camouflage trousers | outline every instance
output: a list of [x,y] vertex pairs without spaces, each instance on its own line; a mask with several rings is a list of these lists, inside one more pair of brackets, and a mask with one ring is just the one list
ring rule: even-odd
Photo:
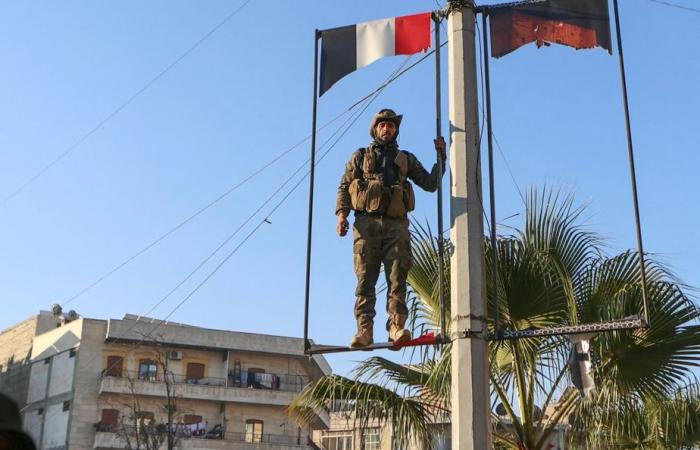
[[382,216],[356,215],[353,227],[353,235],[354,239],[353,250],[354,267],[357,278],[356,301],[354,310],[356,319],[365,316],[374,319],[376,298],[375,286],[379,276],[381,264],[384,264],[384,270],[387,284],[387,301],[386,308],[390,317],[397,315],[406,317],[408,313],[406,302],[406,283],[408,272],[412,265],[412,260],[408,218],[399,219]]

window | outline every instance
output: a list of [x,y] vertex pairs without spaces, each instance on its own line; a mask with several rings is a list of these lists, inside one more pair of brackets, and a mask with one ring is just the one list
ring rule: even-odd
[[44,364],[50,364],[51,360],[51,357],[47,357],[49,358],[44,359]]
[[363,434],[363,448],[366,450],[380,450],[380,436],[378,427],[365,430]]
[[138,378],[142,380],[152,381],[156,381],[157,373],[157,365],[155,361],[149,360],[141,360],[139,366]]
[[101,413],[101,420],[98,426],[98,431],[103,432],[113,432],[117,430],[119,414],[119,411],[114,409],[103,409]]
[[107,366],[104,372],[105,376],[121,377],[123,370],[123,357],[121,356],[111,355],[107,357]]
[[64,411],[65,412],[70,410],[70,401],[65,401],[63,402],[62,411]]
[[147,427],[152,427],[154,419],[154,413],[146,411],[136,411],[135,416],[138,430]]
[[202,416],[196,415],[187,414],[183,416],[183,421],[185,425],[189,425],[201,423],[203,420],[202,421]]
[[77,350],[75,348],[71,348],[69,352],[69,358],[72,358],[76,356]]
[[246,424],[245,441],[249,443],[261,443],[263,435],[263,420],[250,419],[245,422]]
[[193,381],[195,382],[200,379],[204,378],[205,365],[200,363],[188,363],[186,370],[186,378],[188,382]]
[[42,408],[38,408],[36,412],[37,412],[37,415],[43,415],[44,413],[44,409]]
[[352,431],[342,431],[340,432],[329,432],[322,436],[321,440],[322,446],[324,450],[353,450],[353,438]]

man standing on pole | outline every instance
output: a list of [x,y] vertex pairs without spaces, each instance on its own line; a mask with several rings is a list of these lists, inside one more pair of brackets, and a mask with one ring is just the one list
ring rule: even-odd
[[[406,280],[412,261],[408,219],[406,214],[416,207],[413,190],[409,179],[428,192],[435,192],[439,183],[437,162],[429,174],[412,153],[399,149],[396,141],[402,118],[390,109],[382,109],[374,116],[370,128],[370,134],[373,139],[369,146],[355,151],[347,164],[339,185],[336,204],[337,232],[341,237],[346,235],[349,227],[347,218],[350,210],[355,210],[355,221],[353,225],[353,252],[354,266],[357,278],[356,300],[354,309],[358,332],[351,340],[351,348],[361,348],[373,344],[373,321],[376,301],[375,286],[383,262],[387,285],[387,304],[389,341],[398,344],[411,340],[411,333],[404,328],[408,313],[406,302]],[[445,154],[445,141],[441,136],[433,141],[444,170]]]

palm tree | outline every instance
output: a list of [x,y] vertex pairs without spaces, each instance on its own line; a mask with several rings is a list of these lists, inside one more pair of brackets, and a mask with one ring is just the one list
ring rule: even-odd
[[[494,441],[496,448],[543,449],[555,430],[571,423],[570,442],[575,445],[616,446],[635,436],[663,436],[663,432],[630,433],[644,418],[648,430],[657,430],[669,422],[651,421],[651,410],[666,418],[678,411],[691,411],[697,396],[672,396],[695,380],[690,369],[700,361],[700,329],[695,324],[699,312],[685,293],[686,288],[661,264],[648,260],[646,269],[651,328],[633,331],[617,331],[600,334],[591,341],[596,392],[584,400],[570,385],[568,362],[571,344],[566,336],[490,342],[490,375],[493,405]],[[611,257],[604,254],[601,236],[580,225],[584,208],[575,206],[573,196],[532,189],[526,200],[523,229],[497,239],[497,288],[493,290],[491,268],[492,242],[486,239],[487,297],[490,318],[498,308],[500,330],[515,330],[598,322],[642,313],[641,277],[636,252],[625,252]],[[391,423],[395,437],[401,442],[414,441],[429,449],[437,431],[430,424],[450,409],[450,345],[437,349],[426,349],[415,364],[401,365],[380,357],[369,358],[358,366],[350,378],[329,375],[306,389],[289,409],[302,422],[312,409],[326,407],[332,400],[343,400],[349,403],[360,428],[366,426],[370,419]],[[438,321],[437,250],[429,229],[416,227],[414,237],[414,266],[409,275],[414,329],[435,328]],[[700,433],[700,426],[690,413],[690,432],[677,436],[682,441]],[[490,331],[496,331],[491,320]]]

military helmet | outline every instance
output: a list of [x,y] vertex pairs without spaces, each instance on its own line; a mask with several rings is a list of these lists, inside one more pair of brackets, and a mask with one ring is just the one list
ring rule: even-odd
[[385,121],[389,121],[393,122],[396,127],[396,134],[398,137],[399,129],[402,119],[403,115],[397,115],[393,110],[385,108],[376,113],[372,120],[369,131],[372,138],[376,139],[375,132],[374,130],[378,123]]

